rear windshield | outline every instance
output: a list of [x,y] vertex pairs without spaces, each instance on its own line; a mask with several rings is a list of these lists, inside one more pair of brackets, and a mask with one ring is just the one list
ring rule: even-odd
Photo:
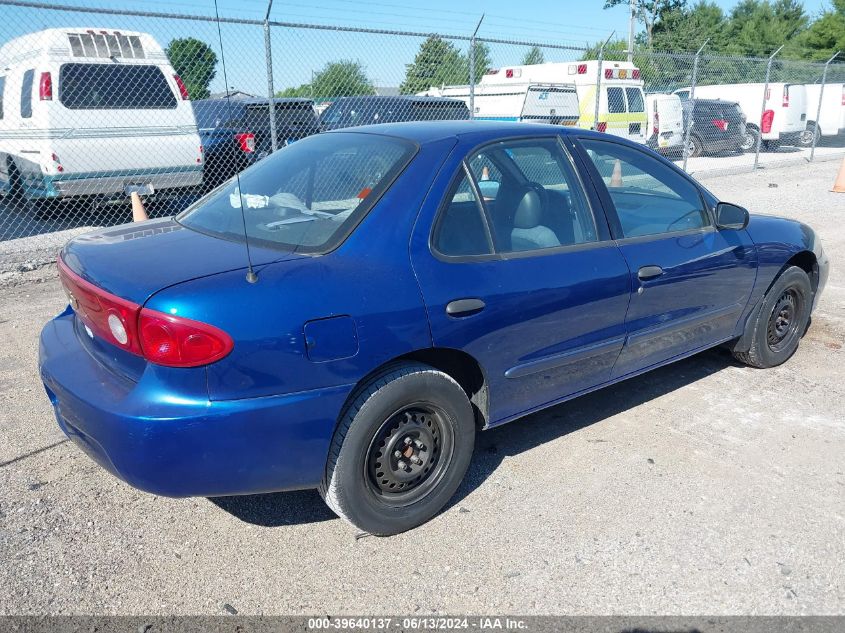
[[397,138],[348,132],[312,136],[283,148],[240,174],[239,179],[232,179],[189,208],[177,220],[186,227],[229,240],[244,242],[244,223],[250,243],[300,252],[312,253],[331,250],[352,230],[417,151],[414,144]]
[[177,107],[177,100],[160,68],[152,65],[104,64],[93,64],[72,63],[61,66],[59,84],[59,99],[64,106],[70,109],[173,109]]

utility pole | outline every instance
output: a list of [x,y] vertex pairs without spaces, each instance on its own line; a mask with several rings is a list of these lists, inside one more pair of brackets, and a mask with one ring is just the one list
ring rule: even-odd
[[637,0],[629,0],[630,11],[629,22],[629,27],[627,51],[627,60],[630,64],[633,60],[634,44],[635,24],[637,5]]

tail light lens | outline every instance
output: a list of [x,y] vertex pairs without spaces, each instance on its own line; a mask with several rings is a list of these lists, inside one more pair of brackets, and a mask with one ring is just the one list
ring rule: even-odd
[[53,100],[53,92],[52,77],[50,72],[43,72],[40,74],[39,85],[39,100]]
[[233,348],[232,339],[222,330],[203,323],[143,308],[140,312],[138,329],[143,356],[152,363],[174,367],[193,367],[209,364],[226,356]]
[[659,113],[656,101],[655,104],[654,118],[653,129],[653,134],[659,134]]
[[728,125],[728,121],[723,119],[715,119],[711,121],[713,125],[722,131],[727,131]]
[[185,84],[181,78],[178,74],[174,74],[173,77],[176,84],[179,90],[180,94],[182,100],[189,100],[189,94]]
[[786,108],[787,107],[789,106],[789,88],[788,86],[784,86],[782,103],[782,107]]
[[597,131],[602,132],[606,132],[607,127],[607,123],[605,122],[599,122],[597,125]]
[[253,133],[241,133],[233,135],[238,144],[241,151],[245,153],[251,153],[255,151],[255,137]]
[[774,111],[772,110],[765,110],[761,118],[761,131],[764,133],[770,133],[773,125]]
[[195,367],[210,364],[228,355],[234,347],[230,336],[218,328],[196,321],[152,310],[106,292],[77,275],[59,257],[58,264],[60,278],[76,315],[92,332],[107,341],[133,354],[144,357],[148,362],[171,367]]

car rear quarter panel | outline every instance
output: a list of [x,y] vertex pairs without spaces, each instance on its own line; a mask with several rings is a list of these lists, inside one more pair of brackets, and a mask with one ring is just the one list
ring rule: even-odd
[[[403,354],[432,345],[425,308],[410,263],[408,244],[411,228],[423,198],[455,139],[426,144],[378,203],[340,247],[331,253],[260,266],[257,284],[247,283],[243,269],[194,280],[168,288],[152,296],[146,307],[209,323],[226,331],[235,340],[232,354],[208,367],[208,387],[211,400],[225,400],[283,394],[344,385],[351,386],[380,365]],[[330,324],[314,323],[340,317]],[[309,333],[310,348],[306,348],[306,328]]]

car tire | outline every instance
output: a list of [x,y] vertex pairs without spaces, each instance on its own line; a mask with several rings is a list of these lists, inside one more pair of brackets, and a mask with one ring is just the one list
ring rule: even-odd
[[14,162],[9,160],[7,169],[9,185],[8,193],[10,205],[16,209],[21,209],[26,207],[27,202],[23,187],[23,183],[21,175]]
[[459,384],[448,375],[430,366],[414,362],[402,362],[389,365],[353,393],[341,416],[330,447],[325,474],[319,492],[329,507],[339,516],[363,531],[380,536],[392,535],[414,528],[435,516],[451,499],[464,477],[474,449],[475,425],[473,410],[466,394]]
[[750,348],[746,351],[733,351],[734,357],[741,362],[757,368],[769,368],[782,364],[793,355],[808,326],[813,296],[811,284],[807,273],[799,267],[793,266],[786,269],[776,280],[763,298],[762,305],[755,318],[750,319],[746,327],[750,329]]
[[704,152],[703,143],[701,139],[696,135],[691,135],[688,142],[688,146],[687,150],[688,154],[688,157],[696,157],[701,156]]
[[808,122],[804,131],[800,133],[797,143],[798,147],[812,147],[815,138],[815,143],[817,146],[821,138],[820,129],[813,122]]
[[760,134],[759,130],[753,127],[747,126],[740,148],[741,151],[746,152],[755,151],[755,150]]

